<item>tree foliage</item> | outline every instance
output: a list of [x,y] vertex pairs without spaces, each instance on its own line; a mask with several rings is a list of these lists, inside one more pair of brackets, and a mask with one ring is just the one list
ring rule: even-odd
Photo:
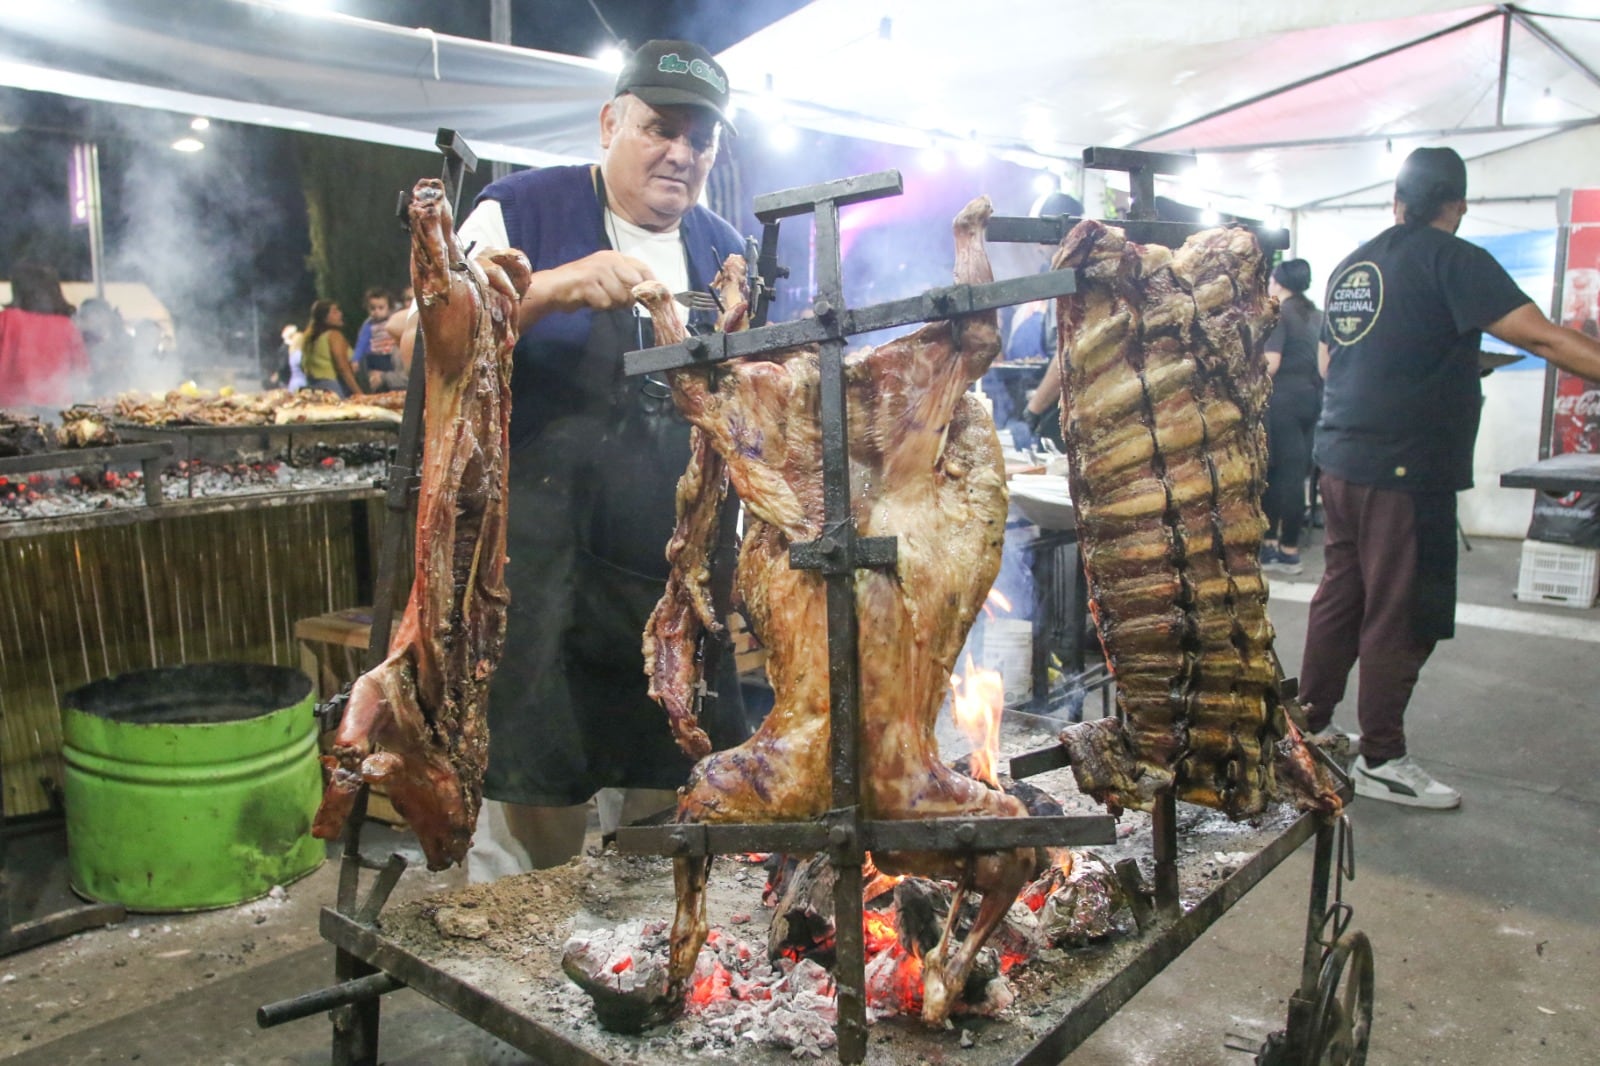
[[408,247],[405,233],[395,213],[400,191],[411,188],[418,179],[439,174],[440,157],[426,152],[301,133],[296,145],[307,212],[311,251],[305,264],[314,277],[317,297],[335,300],[345,312],[346,330],[352,340],[366,314],[361,295],[367,287],[377,285],[396,291],[408,284]]

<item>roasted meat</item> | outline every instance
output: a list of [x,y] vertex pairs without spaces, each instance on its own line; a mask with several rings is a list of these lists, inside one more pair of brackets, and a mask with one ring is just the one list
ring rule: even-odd
[[[1000,350],[996,316],[991,311],[927,325],[903,338],[846,358],[853,521],[862,536],[896,536],[899,560],[893,570],[857,572],[855,590],[859,629],[862,814],[875,819],[1026,815],[1018,800],[946,767],[940,760],[933,730],[960,649],[999,567],[1007,503],[1003,463],[993,423],[969,389]],[[818,571],[790,568],[789,546],[818,539],[824,526],[818,355],[808,349],[708,368],[684,368],[671,373],[675,401],[721,459],[747,511],[736,586],[753,632],[772,651],[767,667],[777,703],[750,741],[700,760],[681,794],[679,820],[703,822],[799,821],[815,818],[830,806],[828,650],[825,580]],[[959,991],[977,951],[1038,867],[1034,848],[969,855],[950,853],[882,854],[872,856],[880,870],[953,879],[984,894],[978,922],[958,950],[948,933],[924,961],[926,1019],[941,1020]],[[678,860],[679,907],[672,949],[675,978],[686,979],[705,935],[704,861]],[[977,284],[993,279],[982,238],[991,207],[981,198],[955,219],[957,281]],[[658,340],[666,344],[682,334],[663,287],[647,285],[638,293],[654,314]],[[682,694],[694,675],[662,677],[662,639],[657,633],[654,684]]]
[[[723,633],[723,623],[716,617],[711,594],[711,557],[728,483],[727,467],[706,432],[695,424],[690,431],[690,459],[676,489],[676,524],[665,553],[670,566],[667,587],[646,625],[643,649],[650,696],[668,711],[669,725],[680,748],[691,757],[703,757],[712,751],[709,738],[698,722],[697,696],[702,685],[703,639]],[[715,328],[722,333],[746,329],[749,311],[744,257],[730,254],[713,283],[723,309]],[[661,343],[675,343],[685,335],[671,306],[653,307],[672,319],[655,325],[675,341],[656,334]],[[659,300],[659,293],[651,288],[648,299]]]
[[1175,786],[1178,797],[1241,817],[1257,812],[1283,789],[1309,808],[1337,810],[1331,780],[1308,757],[1286,714],[1258,554],[1265,523],[1259,505],[1267,465],[1263,411],[1271,386],[1260,351],[1277,313],[1266,293],[1269,264],[1248,229],[1212,229],[1194,235],[1177,251],[1131,244],[1117,228],[1085,220],[1065,238],[1053,265],[1078,271],[1078,291],[1060,301],[1064,426],[1079,536],[1095,619],[1117,684],[1118,717],[1072,726],[1063,734],[1080,786],[1114,807],[1148,808],[1159,792]]
[[383,783],[393,804],[417,835],[431,869],[441,869],[465,857],[479,808],[488,740],[485,716],[491,676],[502,653],[508,597],[505,582],[510,377],[517,301],[529,282],[529,265],[519,251],[487,250],[468,261],[459,248],[441,181],[419,181],[410,206],[413,280],[425,343],[426,393],[423,468],[417,515],[414,586],[386,659],[355,682],[326,764],[332,776],[314,825],[315,835],[328,839],[338,836],[363,783]]
[[[405,392],[365,395],[347,400],[329,391],[304,389],[294,392],[281,388],[257,393],[239,392],[227,386],[215,392],[198,389],[190,384],[160,395],[129,392],[97,405],[102,415],[119,423],[152,426],[202,425],[221,426],[242,426],[368,420],[399,422]],[[71,410],[81,413],[94,409],[81,404]]]

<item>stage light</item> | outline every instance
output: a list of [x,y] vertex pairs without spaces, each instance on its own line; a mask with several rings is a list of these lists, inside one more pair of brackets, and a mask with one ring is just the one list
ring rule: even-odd
[[799,137],[798,133],[794,126],[785,121],[779,121],[770,127],[767,134],[768,145],[780,153],[785,153],[794,149],[798,143]]

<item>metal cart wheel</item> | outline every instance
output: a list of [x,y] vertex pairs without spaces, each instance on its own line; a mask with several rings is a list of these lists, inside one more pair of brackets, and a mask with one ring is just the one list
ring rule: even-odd
[[1305,1066],[1363,1066],[1366,1060],[1374,1004],[1374,962],[1370,941],[1364,932],[1351,931],[1338,938],[1324,962],[1318,982],[1316,1000],[1304,1062]]

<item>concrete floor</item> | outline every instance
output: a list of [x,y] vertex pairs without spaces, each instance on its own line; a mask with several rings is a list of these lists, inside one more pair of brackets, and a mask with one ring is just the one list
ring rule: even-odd
[[[1511,597],[1520,552],[1517,542],[1478,540],[1462,560],[1462,602],[1507,610],[1474,614],[1492,626],[1464,625],[1427,667],[1408,716],[1412,754],[1466,797],[1460,812],[1424,813],[1358,799],[1352,808],[1359,873],[1345,895],[1376,948],[1377,1002],[1370,1062],[1462,1066],[1595,1063],[1600,1032],[1600,737],[1594,727],[1600,635],[1597,611],[1518,605]],[[19,1066],[142,1062],[176,1066],[319,1066],[329,1061],[327,1022],[320,1017],[261,1032],[253,1022],[255,1006],[322,986],[331,976],[331,952],[315,934],[315,911],[333,896],[335,866],[329,864],[276,899],[205,915],[139,918],[0,960],[0,1059]],[[1231,1032],[1254,1044],[1281,1024],[1297,976],[1310,878],[1310,849],[1303,847],[1068,1059],[1071,1066],[1204,1066],[1251,1061],[1222,1047]],[[510,1066],[530,1061],[413,992],[402,991],[384,999],[382,1060],[392,1066]],[[59,900],[62,856],[59,838],[39,834],[13,842],[13,869],[27,867],[26,901],[38,914]],[[1305,576],[1281,579],[1272,609],[1286,671],[1298,670],[1309,593],[1321,559],[1313,547]],[[419,869],[402,879],[401,896],[426,895],[459,882],[459,872],[430,876]],[[370,851],[407,850],[404,837],[371,833]],[[1354,710],[1340,709],[1339,722],[1353,729]]]

